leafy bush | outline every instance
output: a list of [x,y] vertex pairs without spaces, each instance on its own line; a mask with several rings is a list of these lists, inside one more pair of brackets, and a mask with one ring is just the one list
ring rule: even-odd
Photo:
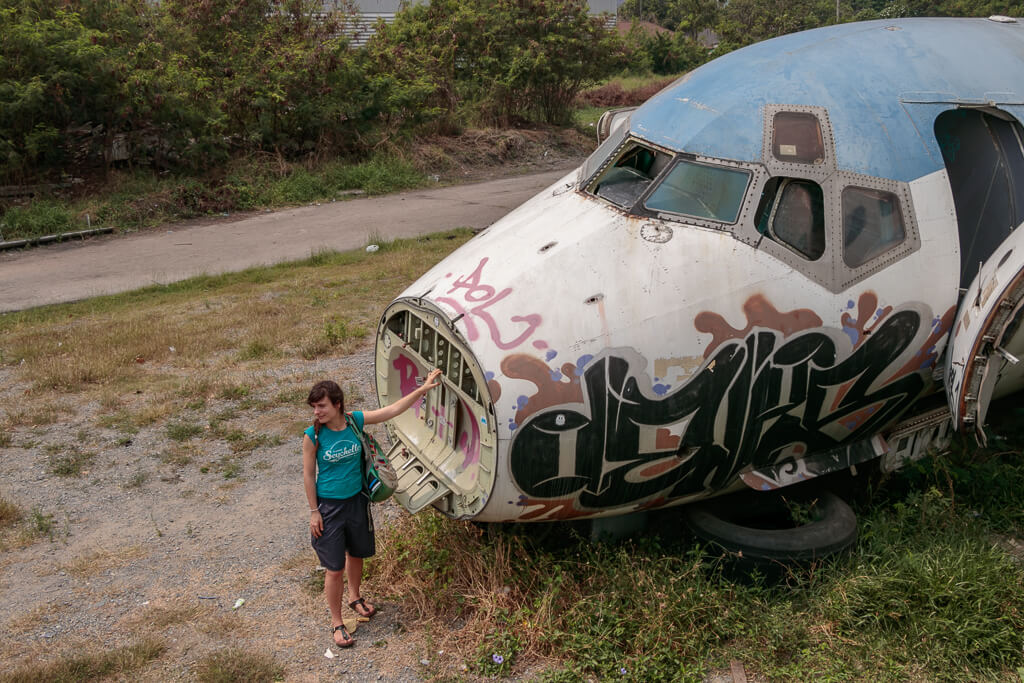
[[570,121],[572,103],[584,84],[604,78],[624,65],[626,52],[622,40],[604,28],[603,18],[589,16],[586,3],[581,0],[436,0],[428,5],[413,5],[400,12],[392,25],[380,25],[368,49],[374,61],[386,65],[382,70],[412,89],[430,82],[435,93],[428,102],[438,110],[452,112],[461,105],[472,108],[480,122],[505,124],[522,119],[562,124]]

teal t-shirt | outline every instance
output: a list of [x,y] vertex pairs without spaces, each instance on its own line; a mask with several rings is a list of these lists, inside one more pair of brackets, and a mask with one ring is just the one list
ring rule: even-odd
[[[321,425],[317,450],[317,473],[316,484],[318,497],[337,499],[349,498],[359,493],[363,487],[361,466],[362,446],[357,434],[347,423],[343,430],[337,432]],[[363,426],[363,412],[355,411],[351,414],[360,430]],[[304,433],[316,444],[314,429],[311,425]]]

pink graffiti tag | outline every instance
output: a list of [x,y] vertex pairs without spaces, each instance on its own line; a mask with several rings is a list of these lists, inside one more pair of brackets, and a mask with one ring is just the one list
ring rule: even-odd
[[[479,336],[476,320],[481,321],[488,329],[492,340],[500,349],[507,350],[517,347],[528,339],[535,331],[542,321],[541,315],[534,313],[523,316],[515,315],[510,318],[511,323],[526,323],[526,328],[512,341],[504,341],[496,321],[487,309],[509,295],[513,290],[509,287],[497,292],[494,287],[480,282],[483,268],[489,259],[484,256],[470,276],[459,276],[446,294],[452,294],[460,290],[465,290],[462,294],[462,299],[470,306],[464,306],[453,298],[447,297],[438,297],[436,301],[450,305],[463,319],[466,325],[468,340],[475,341]],[[533,343],[538,348],[546,348],[546,343],[539,341]]]
[[[410,358],[400,353],[392,363],[393,368],[398,372],[400,389],[403,396],[407,395],[416,390],[419,386],[416,381],[417,366]],[[419,419],[424,401],[421,399],[414,404],[414,413]]]
[[459,448],[465,455],[462,465],[463,470],[480,459],[481,439],[480,428],[471,411],[466,407],[465,402],[462,402],[462,409],[469,414],[470,418],[468,422],[471,428],[469,433],[463,431],[459,439]]

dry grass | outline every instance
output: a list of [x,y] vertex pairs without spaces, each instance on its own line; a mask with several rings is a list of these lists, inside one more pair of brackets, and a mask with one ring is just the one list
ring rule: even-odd
[[0,529],[11,527],[22,519],[24,515],[23,511],[14,503],[1,496],[0,497]]
[[137,545],[113,550],[97,549],[76,557],[58,567],[77,577],[88,577],[97,575],[105,571],[119,567],[145,556],[150,552],[143,546]]
[[75,648],[47,662],[27,664],[0,674],[0,683],[35,683],[42,681],[74,682],[116,678],[126,680],[131,678],[131,674],[162,655],[166,647],[156,638],[149,638],[128,646],[111,649],[95,649]]
[[310,569],[315,568],[319,563],[315,555],[312,550],[306,550],[290,557],[281,562],[278,566],[281,571],[286,572],[307,568]]
[[[35,394],[85,392],[113,414],[107,419],[127,428],[158,420],[177,408],[171,399],[239,398],[245,386],[232,377],[240,366],[250,370],[262,368],[282,357],[316,357],[323,354],[341,355],[355,351],[375,328],[380,311],[412,279],[469,237],[468,230],[386,246],[377,253],[320,254],[298,264],[258,269],[230,275],[196,278],[182,283],[7,315],[0,322],[0,357],[13,366]],[[42,414],[7,408],[6,422],[11,426],[41,424]],[[125,389],[135,386],[152,399],[144,409],[124,407]],[[159,377],[168,383],[169,391],[155,392],[154,380]],[[119,394],[109,390],[112,385],[123,389]]]
[[[489,543],[476,526],[452,521],[430,510],[416,517],[402,516],[393,524],[378,530],[380,552],[372,559],[367,582],[379,595],[400,586],[402,603],[424,624],[444,624],[446,628],[434,630],[434,646],[471,661],[494,629],[495,624],[505,623],[505,616],[527,605],[531,606],[531,623],[518,625],[520,660],[543,659],[551,653],[551,642],[543,640],[544,631],[535,625],[549,625],[554,621],[556,606],[545,589],[522,579],[535,574],[522,569],[533,564],[526,547],[514,537],[499,536]],[[434,540],[439,534],[447,538],[444,546],[439,548]],[[454,622],[461,622],[461,628],[449,628]],[[559,598],[563,603],[568,598],[564,593]]]
[[36,607],[26,612],[14,615],[7,621],[7,627],[11,632],[26,631],[37,629],[47,622],[52,618],[58,618],[62,612],[63,607],[56,604],[44,604]]
[[166,635],[167,631],[175,627],[183,627],[205,634],[222,634],[244,627],[244,621],[237,613],[221,611],[216,605],[203,603],[184,606],[175,601],[167,600],[158,600],[138,611],[130,614],[120,621],[119,626],[136,633],[151,633],[155,635]]

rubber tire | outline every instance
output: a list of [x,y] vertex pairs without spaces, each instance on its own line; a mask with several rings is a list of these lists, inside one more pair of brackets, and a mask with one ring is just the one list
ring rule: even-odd
[[688,525],[697,536],[729,552],[754,561],[766,561],[780,563],[804,563],[827,557],[852,545],[857,537],[856,517],[849,505],[836,495],[828,491],[821,491],[814,496],[819,517],[816,521],[794,527],[778,529],[757,528],[740,524],[736,519],[750,519],[755,516],[781,515],[785,508],[785,502],[779,493],[743,492],[688,505],[683,508],[684,517]]

